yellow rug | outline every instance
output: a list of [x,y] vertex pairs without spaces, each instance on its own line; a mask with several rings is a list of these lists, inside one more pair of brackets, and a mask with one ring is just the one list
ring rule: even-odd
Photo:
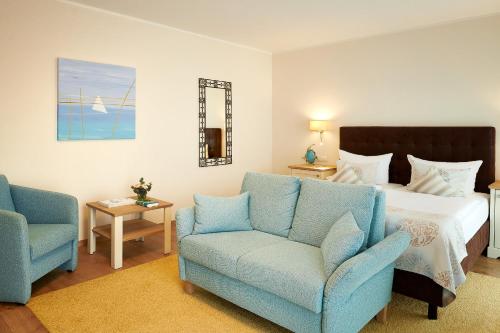
[[[228,332],[286,332],[282,328],[211,294],[198,288],[193,295],[184,294],[177,272],[177,259],[174,255],[165,258],[56,291],[35,297],[27,304],[49,331],[54,333],[79,332]],[[389,309],[388,323],[384,325],[374,321],[368,324],[364,332],[500,332],[500,315],[498,308],[500,301],[500,279],[469,272],[467,282],[459,290],[459,298],[445,309],[440,309],[438,322],[426,320],[426,304],[395,294]]]

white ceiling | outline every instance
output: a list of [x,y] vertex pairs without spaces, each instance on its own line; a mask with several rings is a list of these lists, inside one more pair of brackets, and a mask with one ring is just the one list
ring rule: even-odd
[[274,53],[303,48],[357,38],[439,24],[479,16],[487,15],[500,12],[500,0],[275,0],[71,0],[74,2],[153,22],[207,36]]

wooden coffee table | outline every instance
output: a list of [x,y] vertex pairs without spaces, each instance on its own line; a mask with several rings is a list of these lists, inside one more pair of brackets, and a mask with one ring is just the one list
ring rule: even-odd
[[[123,242],[136,239],[143,239],[143,237],[159,232],[164,231],[164,254],[171,253],[171,211],[172,203],[149,197],[149,200],[157,201],[159,205],[154,207],[148,208],[137,205],[129,205],[112,208],[107,208],[101,205],[97,202],[91,202],[86,204],[90,212],[88,250],[89,254],[94,254],[96,247],[96,236],[97,234],[111,240],[111,265],[114,269],[118,269],[122,267],[123,251]],[[146,212],[151,211],[163,208],[163,223],[156,223],[146,220],[143,215]],[[112,216],[113,220],[111,224],[100,226],[96,226],[96,211]],[[130,214],[139,214],[139,218],[131,220],[124,221],[123,216]]]

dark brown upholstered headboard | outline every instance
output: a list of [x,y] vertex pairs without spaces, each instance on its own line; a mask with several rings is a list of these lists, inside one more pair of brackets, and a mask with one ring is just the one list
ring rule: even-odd
[[388,153],[394,153],[390,166],[389,177],[391,183],[407,184],[410,180],[411,168],[406,155],[410,154],[416,157],[428,160],[456,162],[479,160],[483,161],[476,178],[476,191],[489,193],[488,185],[495,181],[495,127],[378,127],[340,127],[340,149],[363,155],[376,155]]

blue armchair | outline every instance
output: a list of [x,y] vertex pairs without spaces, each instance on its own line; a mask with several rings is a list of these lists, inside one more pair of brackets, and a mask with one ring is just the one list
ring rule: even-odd
[[0,302],[13,302],[26,304],[31,296],[31,284],[49,272],[57,268],[69,271],[74,271],[77,265],[78,239],[78,204],[76,198],[68,195],[13,185],[9,185],[7,179],[4,175],[0,175]]

